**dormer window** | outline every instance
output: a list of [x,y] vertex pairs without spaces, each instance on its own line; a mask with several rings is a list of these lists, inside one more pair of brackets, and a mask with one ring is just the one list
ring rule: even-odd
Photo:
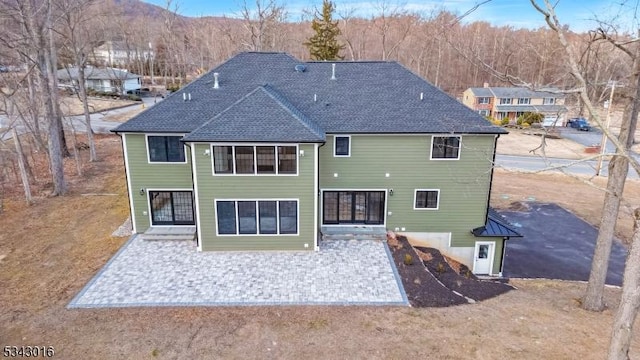
[[518,98],[518,105],[528,105],[530,104],[530,100],[532,100],[529,98]]

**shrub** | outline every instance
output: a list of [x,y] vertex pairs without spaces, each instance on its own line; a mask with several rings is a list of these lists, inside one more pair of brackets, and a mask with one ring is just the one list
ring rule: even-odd
[[532,126],[528,123],[524,122],[520,125],[524,128],[529,128]]
[[440,274],[443,274],[441,273],[445,272],[445,267],[443,263],[441,262],[440,261],[436,267],[436,272]]
[[528,113],[526,113],[522,115],[523,123],[529,124],[530,125],[536,123],[540,123],[544,120],[544,115],[540,113],[526,112]]
[[166,90],[170,92],[174,92],[180,89],[180,85],[178,84],[172,83],[174,84],[169,84],[166,86]]
[[413,264],[413,259],[411,255],[409,254],[405,254],[404,257],[404,264],[408,266]]
[[129,94],[128,97],[129,100],[134,101],[142,101],[141,97],[137,95],[133,94]]
[[505,126],[509,124],[510,120],[508,117],[504,117],[500,122],[500,125]]

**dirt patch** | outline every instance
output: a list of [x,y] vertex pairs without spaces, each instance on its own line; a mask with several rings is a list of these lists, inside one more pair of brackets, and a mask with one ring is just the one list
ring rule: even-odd
[[[542,136],[536,135],[536,131],[532,130],[508,129],[510,134],[502,135],[498,138],[497,149],[497,153],[507,155],[529,156],[536,155],[557,158],[579,159],[585,157],[585,147],[569,139],[559,139],[545,138],[544,154],[541,147],[542,141]],[[537,130],[538,133],[543,130]]]

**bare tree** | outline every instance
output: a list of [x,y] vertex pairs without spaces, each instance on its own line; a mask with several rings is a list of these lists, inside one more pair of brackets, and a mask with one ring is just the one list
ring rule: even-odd
[[60,31],[58,31],[62,38],[63,49],[67,51],[72,59],[77,71],[77,79],[78,83],[77,92],[82,103],[86,127],[90,153],[90,161],[97,161],[98,159],[91,124],[91,117],[87,95],[86,72],[88,58],[88,54],[102,41],[102,37],[97,33],[94,26],[95,20],[100,14],[97,12],[95,0],[65,0],[56,2],[57,12],[60,17]]

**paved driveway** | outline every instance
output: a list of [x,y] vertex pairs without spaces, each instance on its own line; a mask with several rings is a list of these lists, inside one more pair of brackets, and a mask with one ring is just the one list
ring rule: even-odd
[[[525,238],[515,238],[507,241],[503,275],[507,277],[540,278],[546,278],[570,280],[588,280],[597,234],[597,229],[556,204],[527,203],[530,207],[528,211],[519,212],[513,211],[500,211],[510,221]],[[618,240],[614,239],[606,282],[613,285],[621,285],[627,249]]]
[[172,306],[303,305],[408,305],[407,299],[385,242],[370,240],[345,240],[323,241],[318,252],[197,252],[193,242],[162,241],[145,241],[134,235],[69,304],[69,308],[98,307]]

